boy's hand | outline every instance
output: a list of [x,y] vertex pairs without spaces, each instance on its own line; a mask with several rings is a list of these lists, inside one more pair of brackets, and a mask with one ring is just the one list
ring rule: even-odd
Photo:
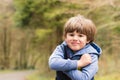
[[82,68],[82,67],[86,66],[92,62],[92,60],[90,54],[83,54],[80,59],[79,61],[78,59],[77,65],[78,63],[78,68]]

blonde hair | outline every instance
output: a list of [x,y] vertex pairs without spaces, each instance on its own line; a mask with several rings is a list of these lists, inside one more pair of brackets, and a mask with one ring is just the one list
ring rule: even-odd
[[88,19],[83,16],[79,15],[78,15],[74,17],[72,17],[65,23],[63,35],[64,39],[65,38],[67,33],[73,32],[76,31],[81,34],[83,34],[87,36],[87,40],[91,42],[95,41],[94,40],[94,37],[96,33],[96,27],[94,23],[93,24],[92,20]]

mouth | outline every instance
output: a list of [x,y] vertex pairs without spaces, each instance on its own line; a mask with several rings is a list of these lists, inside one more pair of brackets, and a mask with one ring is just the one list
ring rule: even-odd
[[79,45],[79,43],[75,42],[70,43],[75,46]]

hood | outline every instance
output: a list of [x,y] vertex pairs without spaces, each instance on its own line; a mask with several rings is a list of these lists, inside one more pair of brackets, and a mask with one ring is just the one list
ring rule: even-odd
[[93,53],[99,56],[101,55],[102,51],[100,47],[96,44],[93,42],[89,44],[88,44],[83,48],[75,53],[78,55],[81,55],[85,53]]

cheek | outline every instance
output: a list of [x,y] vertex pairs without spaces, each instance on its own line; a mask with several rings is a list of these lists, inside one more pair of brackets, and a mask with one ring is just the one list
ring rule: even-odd
[[65,42],[69,45],[71,44],[72,40],[67,38],[66,40],[65,38]]
[[72,40],[71,39],[70,37],[65,37],[65,41],[67,42]]
[[85,40],[81,40],[80,43],[81,46],[85,46],[88,42]]
[[68,43],[71,41],[69,39],[65,39],[65,42]]
[[87,38],[83,38],[82,40],[81,38],[81,42],[85,43],[89,42],[87,40]]

